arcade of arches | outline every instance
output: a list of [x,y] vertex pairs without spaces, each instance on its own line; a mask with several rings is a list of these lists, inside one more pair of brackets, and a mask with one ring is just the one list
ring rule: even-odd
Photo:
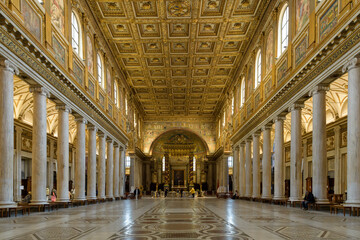
[[[308,191],[313,192],[317,207],[328,208],[333,205],[347,213],[359,214],[360,202],[360,56],[360,0],[292,0],[90,0],[0,0],[0,210],[7,213],[28,201],[28,206],[46,206],[55,194],[58,204],[107,202],[107,211],[110,203],[136,209],[133,204],[115,200],[132,198],[137,187],[144,200],[140,209],[161,214],[168,208],[186,208],[187,204],[180,196],[191,197],[190,190],[194,188],[198,201],[190,202],[194,216],[199,213],[227,221],[226,216],[208,209],[207,205],[227,211],[225,207],[210,197],[227,198],[236,194],[237,198],[265,202],[298,204]],[[234,220],[232,232],[240,239],[257,238],[265,231],[282,238],[291,239],[291,230],[282,234],[273,228],[245,233],[240,223]],[[255,206],[271,206],[267,211],[272,212],[274,205],[235,200],[234,209],[242,202],[247,209]],[[196,229],[188,239],[208,235],[207,239],[215,239],[218,235]],[[128,227],[131,233],[148,213],[134,211],[139,220]],[[121,239],[125,228],[114,235],[112,239]],[[344,237],[354,237],[357,230],[351,229]],[[0,238],[10,237],[12,233],[3,234],[0,221]],[[166,225],[162,231],[170,234],[172,225]],[[86,205],[95,215],[97,209]],[[166,206],[165,193],[171,198]],[[153,232],[154,239],[163,238]]]

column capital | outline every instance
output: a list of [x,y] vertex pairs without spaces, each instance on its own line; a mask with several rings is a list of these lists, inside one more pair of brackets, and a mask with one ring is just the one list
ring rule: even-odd
[[119,144],[118,143],[114,141],[113,145],[115,149],[116,148],[119,148]]
[[56,109],[62,111],[70,113],[72,112],[71,108],[65,104],[57,104],[56,107]]
[[274,123],[278,121],[283,121],[287,118],[286,117],[285,115],[279,115],[275,117],[273,121]]
[[261,128],[262,131],[269,130],[273,129],[272,128],[272,124],[270,125],[271,124],[267,124]]
[[318,85],[311,90],[309,92],[309,96],[311,97],[315,94],[325,92],[330,90],[329,84],[320,84]]
[[120,151],[126,151],[127,147],[126,149],[126,146],[120,146]]
[[246,143],[244,142],[246,141],[244,141],[239,144],[241,145],[239,146],[244,147]]
[[77,116],[76,118],[75,116],[75,121],[80,123],[87,124],[87,120],[83,117],[81,116]]
[[344,73],[345,73],[354,68],[356,68],[360,67],[360,58],[356,58],[358,57],[354,58],[353,58],[350,60],[343,66],[342,71]]
[[100,130],[98,130],[98,137],[103,138],[105,138],[106,134],[105,136],[105,133]]
[[244,141],[251,143],[252,141],[252,136],[250,136]]
[[97,132],[98,128],[94,125],[92,123],[88,123],[87,128],[89,130]]
[[113,140],[109,137],[107,137],[106,140],[107,143],[113,143]]
[[11,72],[17,75],[19,74],[19,69],[11,62],[5,58],[1,57],[0,60],[0,69],[6,70]]
[[31,85],[29,91],[32,93],[38,93],[47,97],[48,98],[50,97],[50,93],[45,87],[38,85]]
[[260,132],[256,132],[251,135],[253,136],[251,137],[256,138],[260,137]]
[[304,108],[305,105],[301,103],[294,103],[293,105],[289,107],[289,111],[298,110],[302,110],[300,109]]
[[239,145],[234,145],[236,146],[233,146],[234,151],[239,151],[239,147],[240,149]]

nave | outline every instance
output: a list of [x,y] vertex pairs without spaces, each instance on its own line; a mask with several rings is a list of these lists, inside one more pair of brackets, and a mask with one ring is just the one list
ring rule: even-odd
[[100,204],[90,205],[69,209],[62,209],[52,212],[35,213],[28,216],[13,218],[0,218],[0,239],[45,239],[49,240],[62,239],[109,239],[113,240],[122,239],[130,240],[134,239],[219,239],[223,240],[238,239],[335,239],[359,239],[360,233],[360,219],[356,217],[342,216],[342,214],[331,215],[327,212],[315,211],[303,211],[299,209],[239,200],[221,200],[213,198],[177,199],[160,199],[144,198],[140,200],[130,200],[110,202]]

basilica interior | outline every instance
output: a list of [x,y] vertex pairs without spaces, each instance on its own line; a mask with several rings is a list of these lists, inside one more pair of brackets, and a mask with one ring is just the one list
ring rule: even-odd
[[0,239],[299,239],[359,239],[360,184],[360,0],[39,0],[0,0]]

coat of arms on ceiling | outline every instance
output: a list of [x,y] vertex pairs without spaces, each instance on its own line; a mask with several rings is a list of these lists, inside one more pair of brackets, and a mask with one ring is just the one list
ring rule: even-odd
[[175,17],[186,17],[190,15],[190,10],[191,10],[189,1],[187,0],[173,0],[175,1],[171,1],[168,5],[168,11],[170,16]]

